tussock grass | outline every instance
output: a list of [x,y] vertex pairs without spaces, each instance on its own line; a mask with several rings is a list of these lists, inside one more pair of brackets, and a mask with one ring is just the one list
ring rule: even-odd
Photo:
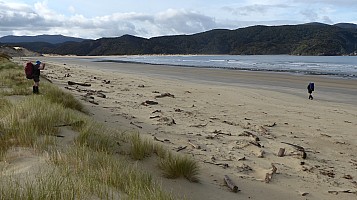
[[51,84],[46,83],[45,82],[41,88],[42,92],[43,91],[45,98],[49,99],[51,102],[60,104],[67,108],[68,108],[82,112],[86,113],[86,112],[82,104],[70,94],[65,92],[59,88]]
[[7,107],[4,111],[0,113],[1,118],[0,123],[0,129],[3,133],[3,137],[0,137],[0,151],[6,151],[9,147],[13,146],[34,147],[37,141],[39,136],[53,136],[59,132],[55,125],[62,124],[71,123],[72,120],[77,120],[77,118],[72,110],[66,109],[62,106],[58,104],[51,104],[51,102],[41,96],[33,95],[35,96],[30,96],[23,101],[14,106]]
[[85,146],[79,146],[72,148],[67,154],[56,153],[51,156],[53,162],[62,166],[61,169],[65,169],[64,173],[70,174],[80,181],[83,188],[86,188],[94,195],[100,196],[102,192],[98,191],[98,184],[105,187],[107,191],[111,190],[122,191],[128,196],[128,199],[173,199],[173,197],[163,192],[159,186],[153,180],[149,174],[139,170],[135,165],[131,164],[127,161],[114,155],[108,154],[104,152],[99,152]]
[[129,137],[129,141],[131,145],[130,148],[130,153],[132,158],[136,160],[143,160],[144,158],[149,156],[153,154],[154,150],[154,145],[152,141],[145,138],[140,137],[139,133],[134,133]]
[[[75,141],[77,145],[82,146],[86,146],[96,151],[104,151],[109,153],[113,153],[117,151],[118,150],[120,137],[115,132],[108,129],[102,125],[90,120],[86,120],[88,121],[82,126],[77,128],[78,131],[79,129],[79,135],[76,139]],[[113,133],[108,133],[111,132]]]
[[[191,181],[198,181],[198,164],[190,158],[185,156],[173,155],[161,145],[157,144],[146,138],[141,137],[138,133],[126,134],[111,130],[102,125],[95,122],[85,115],[83,106],[71,95],[50,84],[43,84],[41,95],[30,95],[14,106],[8,101],[0,97],[0,162],[9,148],[14,147],[30,147],[41,153],[45,152],[53,169],[52,173],[40,173],[34,178],[29,178],[25,182],[23,177],[19,179],[0,176],[0,199],[130,199],[150,199],[148,200],[175,199],[172,195],[164,192],[150,174],[137,167],[132,160],[141,160],[156,153],[160,161],[159,167],[163,170],[166,177],[171,178],[184,177]],[[0,57],[0,86],[12,88],[11,94],[25,94],[28,85],[33,83],[25,79],[21,68],[17,69],[8,66],[2,67],[3,63],[10,63]],[[67,125],[80,134],[75,140],[74,145],[65,149],[59,147],[55,136],[59,130],[58,126]],[[119,154],[125,147],[129,147],[130,157]],[[126,145],[121,145],[121,141],[127,143]]]
[[168,152],[166,157],[162,158],[160,161],[159,166],[163,171],[165,177],[173,179],[181,177],[183,177],[192,182],[197,182],[199,181],[198,177],[199,173],[199,167],[197,162],[191,158],[187,156],[176,154],[175,155],[170,152]]
[[197,161],[187,156],[178,154],[173,154],[167,150],[161,145],[154,143],[150,140],[142,137],[138,133],[134,133],[129,137],[130,147],[130,153],[131,157],[135,160],[142,160],[146,157],[156,154],[160,158],[159,165],[160,169],[162,169],[165,177],[172,179],[183,177],[192,182],[198,182],[199,168]]
[[78,187],[76,180],[70,177],[63,176],[59,176],[58,173],[46,173],[38,176],[33,180],[24,180],[17,178],[9,177],[2,181],[8,183],[1,185],[0,190],[1,199],[16,199],[33,200],[64,199],[88,199],[88,195],[86,195],[85,190],[81,190],[82,188]]

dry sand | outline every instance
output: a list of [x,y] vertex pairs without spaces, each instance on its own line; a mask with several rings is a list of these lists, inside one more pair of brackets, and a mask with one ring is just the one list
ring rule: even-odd
[[[137,131],[162,143],[174,151],[186,146],[180,153],[191,155],[201,164],[201,183],[190,183],[184,180],[171,180],[163,179],[163,185],[167,190],[184,195],[191,199],[346,199],[357,199],[357,191],[357,80],[348,80],[316,76],[301,76],[278,73],[249,72],[230,70],[214,70],[190,68],[121,63],[97,63],[89,62],[85,59],[75,59],[64,57],[44,57],[40,59],[47,64],[43,74],[62,88],[66,87],[77,97],[81,99],[88,93],[84,90],[91,90],[105,94],[107,98],[101,98],[92,93],[94,100],[98,105],[86,102],[94,118],[110,126]],[[227,174],[237,185],[241,191],[237,193],[231,192],[222,179]],[[313,101],[307,99],[306,85],[313,80],[317,86]],[[302,159],[296,147],[285,143],[294,144],[303,147],[307,155],[307,159]],[[90,87],[76,85],[68,86],[67,81],[91,83]],[[272,164],[277,168],[269,183],[265,182],[266,174],[272,172]],[[276,156],[280,148],[285,148],[285,153],[283,157]],[[156,105],[142,105],[147,100],[157,102]],[[157,97],[166,93],[166,97]],[[256,136],[260,141],[250,135]]]

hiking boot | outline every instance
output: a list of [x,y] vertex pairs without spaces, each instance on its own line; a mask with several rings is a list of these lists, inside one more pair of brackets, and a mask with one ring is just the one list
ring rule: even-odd
[[34,92],[35,94],[39,94],[39,90],[38,86],[34,86]]

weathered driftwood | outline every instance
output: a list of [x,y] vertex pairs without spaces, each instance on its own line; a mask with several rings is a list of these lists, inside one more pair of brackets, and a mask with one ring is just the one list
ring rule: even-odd
[[223,135],[232,136],[232,134],[230,133],[225,133],[221,131],[223,130],[216,130],[212,132],[219,135]]
[[188,144],[192,146],[193,148],[197,149],[201,149],[201,146],[193,143],[189,140],[188,139]]
[[307,157],[307,155],[304,147],[294,144],[286,142],[280,142],[286,144],[287,144],[293,147],[300,152],[301,158],[306,159]]
[[206,126],[208,123],[204,124],[192,125],[189,126],[192,127],[201,128]]
[[274,124],[266,124],[265,126],[269,127],[273,127],[276,126],[276,122],[272,123]]
[[154,98],[161,98],[166,97],[170,97],[174,98],[174,95],[173,95],[169,93],[163,93],[159,95],[154,96],[156,97]]
[[226,163],[216,163],[208,161],[203,161],[204,163],[211,164],[219,166],[221,166],[225,169],[229,167],[230,166]]
[[265,183],[269,183],[272,179],[273,174],[275,174],[277,170],[277,169],[274,164],[271,164],[272,166],[271,172],[266,173],[265,182]]
[[347,190],[329,190],[328,193],[334,194],[338,195],[337,194],[341,192],[342,193],[348,193],[357,194],[357,189],[356,191],[352,191],[349,189]]
[[140,126],[132,122],[129,123],[141,129],[143,127],[141,126]]
[[155,141],[163,142],[165,141],[158,139],[155,135],[154,138]]
[[178,152],[187,148],[187,146],[181,146],[177,148],[179,149],[175,150]]
[[260,148],[262,147],[260,143],[256,141],[249,141],[249,143],[254,145]]
[[260,141],[259,137],[254,134],[253,133],[248,131],[244,131],[241,135],[240,133],[239,136],[248,136],[252,137],[255,141]]
[[70,81],[68,81],[68,85],[77,85],[84,86],[88,87],[92,85],[91,84],[78,82]]
[[83,121],[76,121],[76,122],[64,124],[55,125],[54,127],[58,127],[71,126],[78,126],[84,123]]
[[53,83],[52,80],[51,80],[47,77],[44,75],[40,75],[41,77],[51,83]]
[[257,152],[257,157],[259,158],[263,158],[264,157],[265,151],[263,150],[261,150]]
[[231,190],[231,191],[236,193],[237,191],[238,193],[238,185],[237,187],[235,183],[234,185],[234,182],[226,175],[224,175],[224,180],[226,184]]
[[98,105],[99,105],[99,103],[95,101],[94,102],[94,98],[92,99],[90,99],[86,98],[85,101],[86,101],[93,104]]
[[277,153],[278,157],[283,157],[285,152],[285,148],[280,148],[278,154]]
[[156,118],[160,118],[160,116],[158,115],[154,116],[151,116],[148,118],[152,119]]
[[147,100],[143,102],[142,101],[141,105],[146,105],[144,106],[153,105],[157,105],[158,103],[158,102],[150,100]]
[[97,96],[102,98],[106,98],[106,95],[100,92],[97,92],[96,96],[97,94]]

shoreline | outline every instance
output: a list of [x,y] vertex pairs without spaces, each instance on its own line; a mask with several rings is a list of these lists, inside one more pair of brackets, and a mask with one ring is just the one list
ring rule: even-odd
[[[202,167],[201,184],[188,184],[184,181],[163,179],[163,185],[169,190],[182,191],[184,195],[196,199],[204,198],[209,199],[276,199],[280,197],[300,200],[305,193],[309,199],[334,199],[345,200],[353,198],[354,194],[345,194],[341,192],[337,196],[328,191],[341,191],[347,188],[354,192],[356,177],[351,179],[343,178],[354,174],[357,163],[353,158],[357,144],[355,132],[357,125],[356,82],[349,80],[336,80],[323,77],[305,76],[293,76],[284,74],[253,72],[234,72],[223,70],[214,70],[132,64],[94,63],[87,60],[41,57],[41,61],[45,62],[47,69],[42,73],[62,89],[71,87],[70,93],[82,100],[86,94],[85,90],[102,91],[107,98],[92,97],[99,105],[94,105],[86,102],[94,118],[109,126],[116,127],[124,127],[139,132],[145,136],[156,139],[170,150],[177,151],[181,147],[187,147],[177,153],[195,157]],[[224,184],[222,175],[229,175],[238,186],[241,192],[233,194]],[[315,101],[308,100],[306,86],[311,79],[316,85]],[[307,150],[307,158],[303,159],[297,155],[296,149],[283,142],[299,145]],[[264,182],[265,175],[270,172],[273,163],[278,170],[269,184]],[[68,80],[90,83],[91,87],[71,86],[67,85]],[[276,156],[280,148],[284,148],[286,153],[283,157]],[[147,100],[157,101],[156,105],[141,104]],[[171,94],[175,97],[156,97],[166,93]],[[258,137],[258,141],[251,137],[247,132]]]
[[[175,79],[183,80],[193,82],[199,82],[203,83],[239,86],[285,92],[303,97],[307,94],[306,86],[310,82],[315,82],[316,91],[314,93],[321,96],[320,100],[327,101],[332,101],[342,103],[347,103],[357,105],[357,79],[347,79],[339,77],[320,75],[293,74],[285,72],[256,71],[236,70],[231,70],[216,68],[200,68],[180,66],[164,65],[140,64],[131,63],[93,62],[85,59],[80,61],[66,58],[67,57],[42,57],[44,61],[54,62],[58,61],[79,66],[83,65],[88,68],[95,69],[106,70],[110,72],[122,72],[136,74],[140,74],[153,77]],[[79,57],[80,59],[89,57]],[[100,68],[97,67],[99,64]]]

